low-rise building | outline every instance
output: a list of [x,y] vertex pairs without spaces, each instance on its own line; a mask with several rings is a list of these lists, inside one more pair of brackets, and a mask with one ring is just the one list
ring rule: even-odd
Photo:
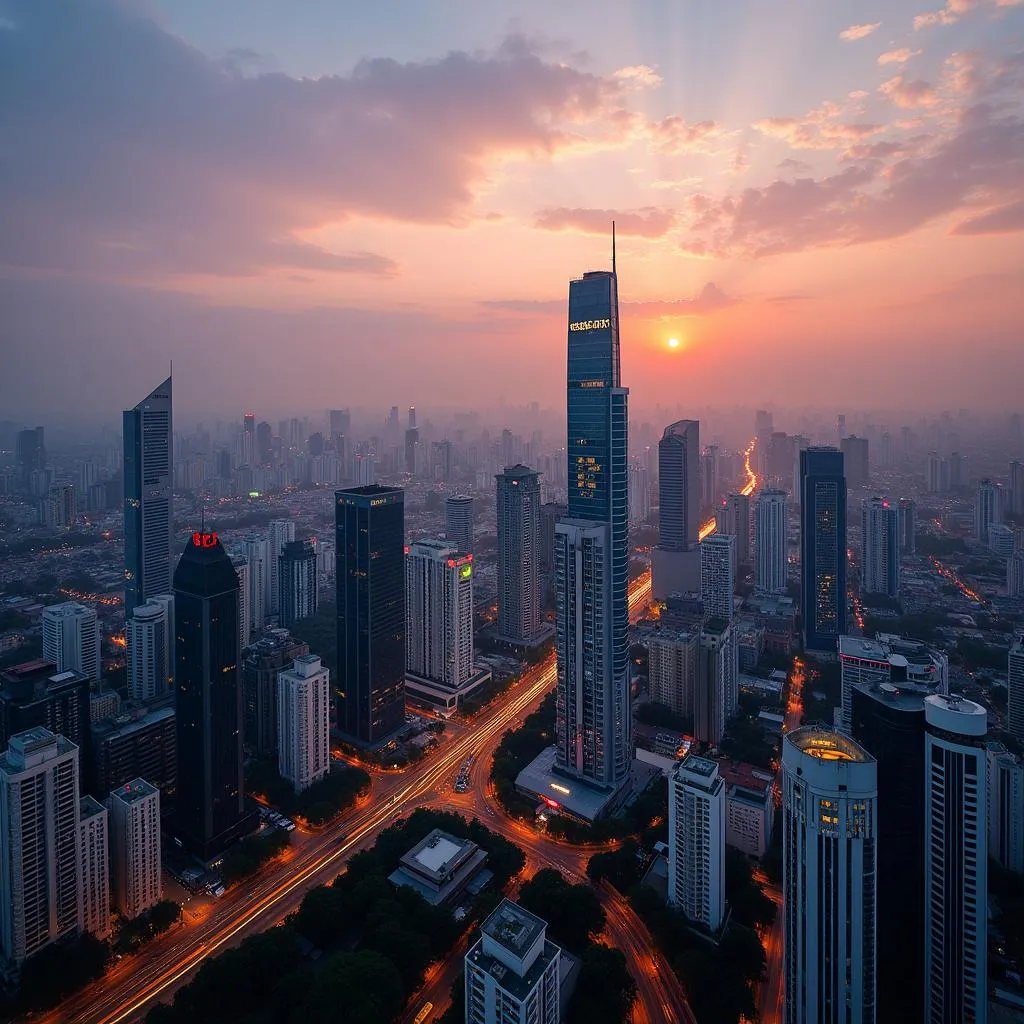
[[488,855],[471,841],[457,838],[439,829],[435,829],[401,858],[400,865],[389,877],[393,885],[412,888],[433,905],[448,902],[464,891],[483,868]]
[[775,810],[773,795],[774,778],[771,773],[745,763],[719,760],[719,772],[726,786],[725,804],[726,810],[726,843],[751,857],[760,859],[765,853],[771,841]]

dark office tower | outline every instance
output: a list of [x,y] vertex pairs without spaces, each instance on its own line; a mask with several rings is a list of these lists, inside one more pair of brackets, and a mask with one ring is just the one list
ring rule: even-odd
[[178,791],[175,829],[188,848],[205,860],[219,852],[251,825],[245,814],[242,767],[242,697],[238,611],[238,580],[231,560],[214,533],[193,533],[178,563],[174,576],[176,643],[176,724],[178,755]]
[[913,499],[901,498],[898,503],[899,545],[901,555],[914,555],[916,551],[915,528],[916,505]]
[[222,479],[227,480],[231,478],[232,468],[231,452],[226,449],[222,449],[216,453],[215,460],[218,477]]
[[454,495],[446,498],[445,509],[445,527],[446,537],[457,549],[461,554],[472,554],[474,542],[474,500],[472,496],[464,495]]
[[408,410],[408,429],[417,429],[416,411],[415,406],[410,406]]
[[16,436],[16,459],[22,486],[27,488],[33,472],[45,468],[46,462],[46,455],[44,441],[44,428],[40,426],[33,429],[20,430]]
[[868,462],[869,452],[868,439],[854,435],[841,438],[840,447],[844,457],[844,467],[848,485],[852,488],[867,487],[869,480],[869,467]]
[[171,586],[171,558],[173,531],[172,381],[169,377],[139,404],[123,413],[125,563],[125,613],[129,618],[137,605],[145,603],[153,596],[170,592]]
[[681,420],[665,428],[664,434],[658,445],[660,549],[674,552],[689,551],[695,547],[699,528],[700,480],[699,464],[700,460],[699,425],[697,421]]
[[136,778],[143,778],[161,790],[161,808],[170,808],[176,796],[177,780],[176,717],[174,708],[167,706],[136,715],[126,714],[102,720],[92,726],[93,767],[89,779],[89,792],[98,799],[108,797],[111,791]]
[[307,449],[310,456],[315,457],[323,455],[325,446],[324,438],[322,432],[315,432],[309,436],[307,443]]
[[342,436],[348,436],[350,432],[350,414],[348,409],[334,409],[329,411],[329,434],[332,440]]
[[307,541],[290,541],[283,545],[282,553],[278,557],[279,614],[280,626],[287,629],[299,621],[316,615],[318,603],[317,559],[311,543]]
[[862,501],[861,589],[865,593],[898,597],[900,588],[900,551],[899,512],[890,502],[879,497]]
[[539,542],[539,558],[541,575],[552,581],[556,566],[556,552],[555,529],[557,522],[568,514],[568,507],[565,503],[550,502],[542,505],[541,510]]
[[504,639],[520,644],[531,644],[537,640],[542,631],[539,553],[540,510],[541,504],[539,473],[523,465],[506,467],[503,473],[496,476],[497,488],[496,511],[498,547],[498,633]]
[[404,490],[375,485],[336,491],[336,536],[337,640],[338,662],[337,719],[339,730],[362,745],[374,746],[403,726],[405,710],[405,607]]
[[244,712],[244,746],[258,757],[269,757],[278,750],[277,728],[278,676],[280,672],[291,668],[295,658],[310,653],[308,644],[293,637],[285,629],[274,629],[244,651],[242,665]]
[[269,464],[273,459],[273,452],[272,429],[270,424],[266,421],[262,421],[256,425],[256,462],[259,464]]
[[415,475],[416,471],[417,452],[419,444],[419,430],[415,427],[411,427],[405,431],[405,467],[406,471],[410,476]]
[[255,417],[254,413],[249,412],[244,414],[242,445],[242,463],[247,466],[252,467],[256,464],[257,460],[255,430]]
[[616,790],[629,775],[632,759],[628,649],[628,409],[628,389],[621,387],[618,298],[613,245],[613,270],[588,273],[569,284],[567,387],[568,516],[556,525],[557,693],[556,760],[559,770],[603,790]]
[[846,632],[847,608],[846,580],[847,558],[847,495],[842,452],[832,447],[812,447],[800,453],[801,521],[801,577],[803,640],[805,649],[831,651],[836,649],[838,637]]

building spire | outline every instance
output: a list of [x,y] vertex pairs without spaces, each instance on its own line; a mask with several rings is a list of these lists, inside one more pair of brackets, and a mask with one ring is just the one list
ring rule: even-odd
[[614,275],[616,272],[616,247],[615,224],[614,219],[612,222],[612,271]]

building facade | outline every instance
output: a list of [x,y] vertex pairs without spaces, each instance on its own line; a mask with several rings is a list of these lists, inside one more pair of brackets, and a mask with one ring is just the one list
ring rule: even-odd
[[1024,742],[1024,632],[1018,633],[1008,652],[1008,673],[1007,680],[1008,692],[1007,729],[1019,742]]
[[73,601],[47,606],[42,612],[43,642],[43,658],[55,664],[58,673],[72,671],[86,675],[91,682],[99,682],[101,666],[101,651],[99,625],[95,609]]
[[535,642],[542,632],[539,549],[541,493],[538,473],[525,465],[509,466],[497,477],[498,597],[498,632],[501,637],[516,643],[529,644]]
[[701,580],[701,599],[709,616],[731,623],[733,615],[734,575],[736,562],[735,550],[736,544],[736,536],[713,534],[700,542]]
[[81,796],[79,804],[79,879],[81,914],[80,928],[100,939],[108,938],[111,930],[110,870],[108,840],[108,810],[90,795]]
[[276,754],[278,738],[277,714],[279,673],[290,668],[295,658],[310,653],[308,644],[293,637],[286,629],[269,630],[259,641],[245,649],[242,659],[244,746],[261,759]]
[[[281,601],[285,591],[282,586],[280,575],[282,568],[281,557],[285,550],[286,545],[295,542],[295,523],[291,520],[271,520],[267,528],[267,566],[265,574],[266,595],[265,600],[266,613],[268,617],[282,615]],[[281,620],[280,624],[287,627],[290,623]]]
[[698,668],[700,630],[663,629],[650,638],[648,644],[648,688],[652,701],[665,705],[680,716],[692,717],[694,712],[694,698]]
[[114,903],[121,915],[129,920],[135,919],[162,899],[162,867],[160,837],[160,789],[143,779],[137,778],[112,790],[107,800],[110,817],[110,841]]
[[136,606],[130,618],[126,619],[126,653],[128,689],[132,699],[144,702],[167,696],[173,689],[174,646],[175,642],[173,595],[159,595],[143,604]]
[[900,585],[900,552],[899,511],[889,501],[878,497],[863,500],[861,522],[861,585],[863,592],[898,598]]
[[88,787],[90,793],[98,799],[106,799],[110,792],[138,777],[146,778],[161,790],[162,801],[173,802],[177,789],[177,736],[175,707],[166,706],[140,712],[121,714],[94,724],[92,730],[92,771]]
[[988,854],[1004,868],[1017,874],[1024,875],[1024,760],[1010,752],[1002,743],[990,742],[986,747],[988,810]]
[[462,554],[472,554],[474,547],[474,498],[469,495],[450,495],[445,502],[445,529],[446,537]]
[[995,483],[988,479],[980,481],[977,494],[975,510],[975,535],[979,542],[986,545],[989,543],[989,527],[1002,523],[1002,489]]
[[315,616],[318,605],[318,585],[317,556],[310,541],[289,541],[284,543],[282,550],[277,559],[278,565],[277,579],[279,592],[277,604],[280,627],[290,629],[296,622]]
[[751,563],[751,532],[752,528],[751,511],[751,503],[749,495],[738,493],[730,493],[723,499],[716,516],[716,533],[735,537],[735,557],[737,565],[747,565]]
[[281,777],[292,783],[297,794],[329,776],[330,769],[330,672],[321,663],[320,657],[312,654],[296,656],[290,669],[279,672],[277,697],[278,755],[278,770]]
[[785,594],[787,589],[787,511],[786,492],[778,489],[766,489],[759,492],[754,505],[755,539],[754,581],[757,592],[765,594]]
[[663,600],[676,591],[696,588],[696,580],[699,576],[699,558],[694,554],[698,541],[701,495],[699,425],[697,421],[681,420],[666,427],[658,446],[659,544],[652,552],[652,584],[654,596]]

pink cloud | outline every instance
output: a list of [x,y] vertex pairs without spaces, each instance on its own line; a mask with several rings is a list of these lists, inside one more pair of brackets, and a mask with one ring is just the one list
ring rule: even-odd
[[880,26],[882,22],[853,25],[839,33],[839,39],[846,41],[857,41],[867,37],[876,31]]
[[623,235],[649,238],[658,238],[664,236],[674,224],[676,216],[673,211],[652,207],[646,207],[637,211],[625,212],[602,209],[564,208],[553,208],[540,211],[535,226],[548,230],[573,230],[593,234],[609,234],[612,220],[615,220],[617,232]]
[[912,51],[908,48],[902,48],[885,52],[878,57],[877,61],[880,65],[884,65],[892,63],[903,64],[922,53],[921,50]]
[[709,151],[711,142],[722,134],[720,126],[714,121],[688,122],[680,116],[674,115],[647,124],[646,133],[652,144],[661,154]]
[[1024,230],[1024,200],[1019,200],[958,224],[953,230],[953,234],[964,235],[1016,233]]
[[883,83],[880,87],[880,91],[893,103],[897,106],[904,109],[912,109],[933,106],[939,102],[939,98],[935,89],[930,83],[922,80],[916,80],[908,81],[901,73]]
[[[915,30],[921,29],[938,25],[950,25],[955,23],[965,14],[974,9],[984,5],[985,0],[947,0],[945,7],[937,11],[923,13],[915,17],[913,22]],[[1007,8],[1019,6],[1024,0],[988,0],[995,8]]]

